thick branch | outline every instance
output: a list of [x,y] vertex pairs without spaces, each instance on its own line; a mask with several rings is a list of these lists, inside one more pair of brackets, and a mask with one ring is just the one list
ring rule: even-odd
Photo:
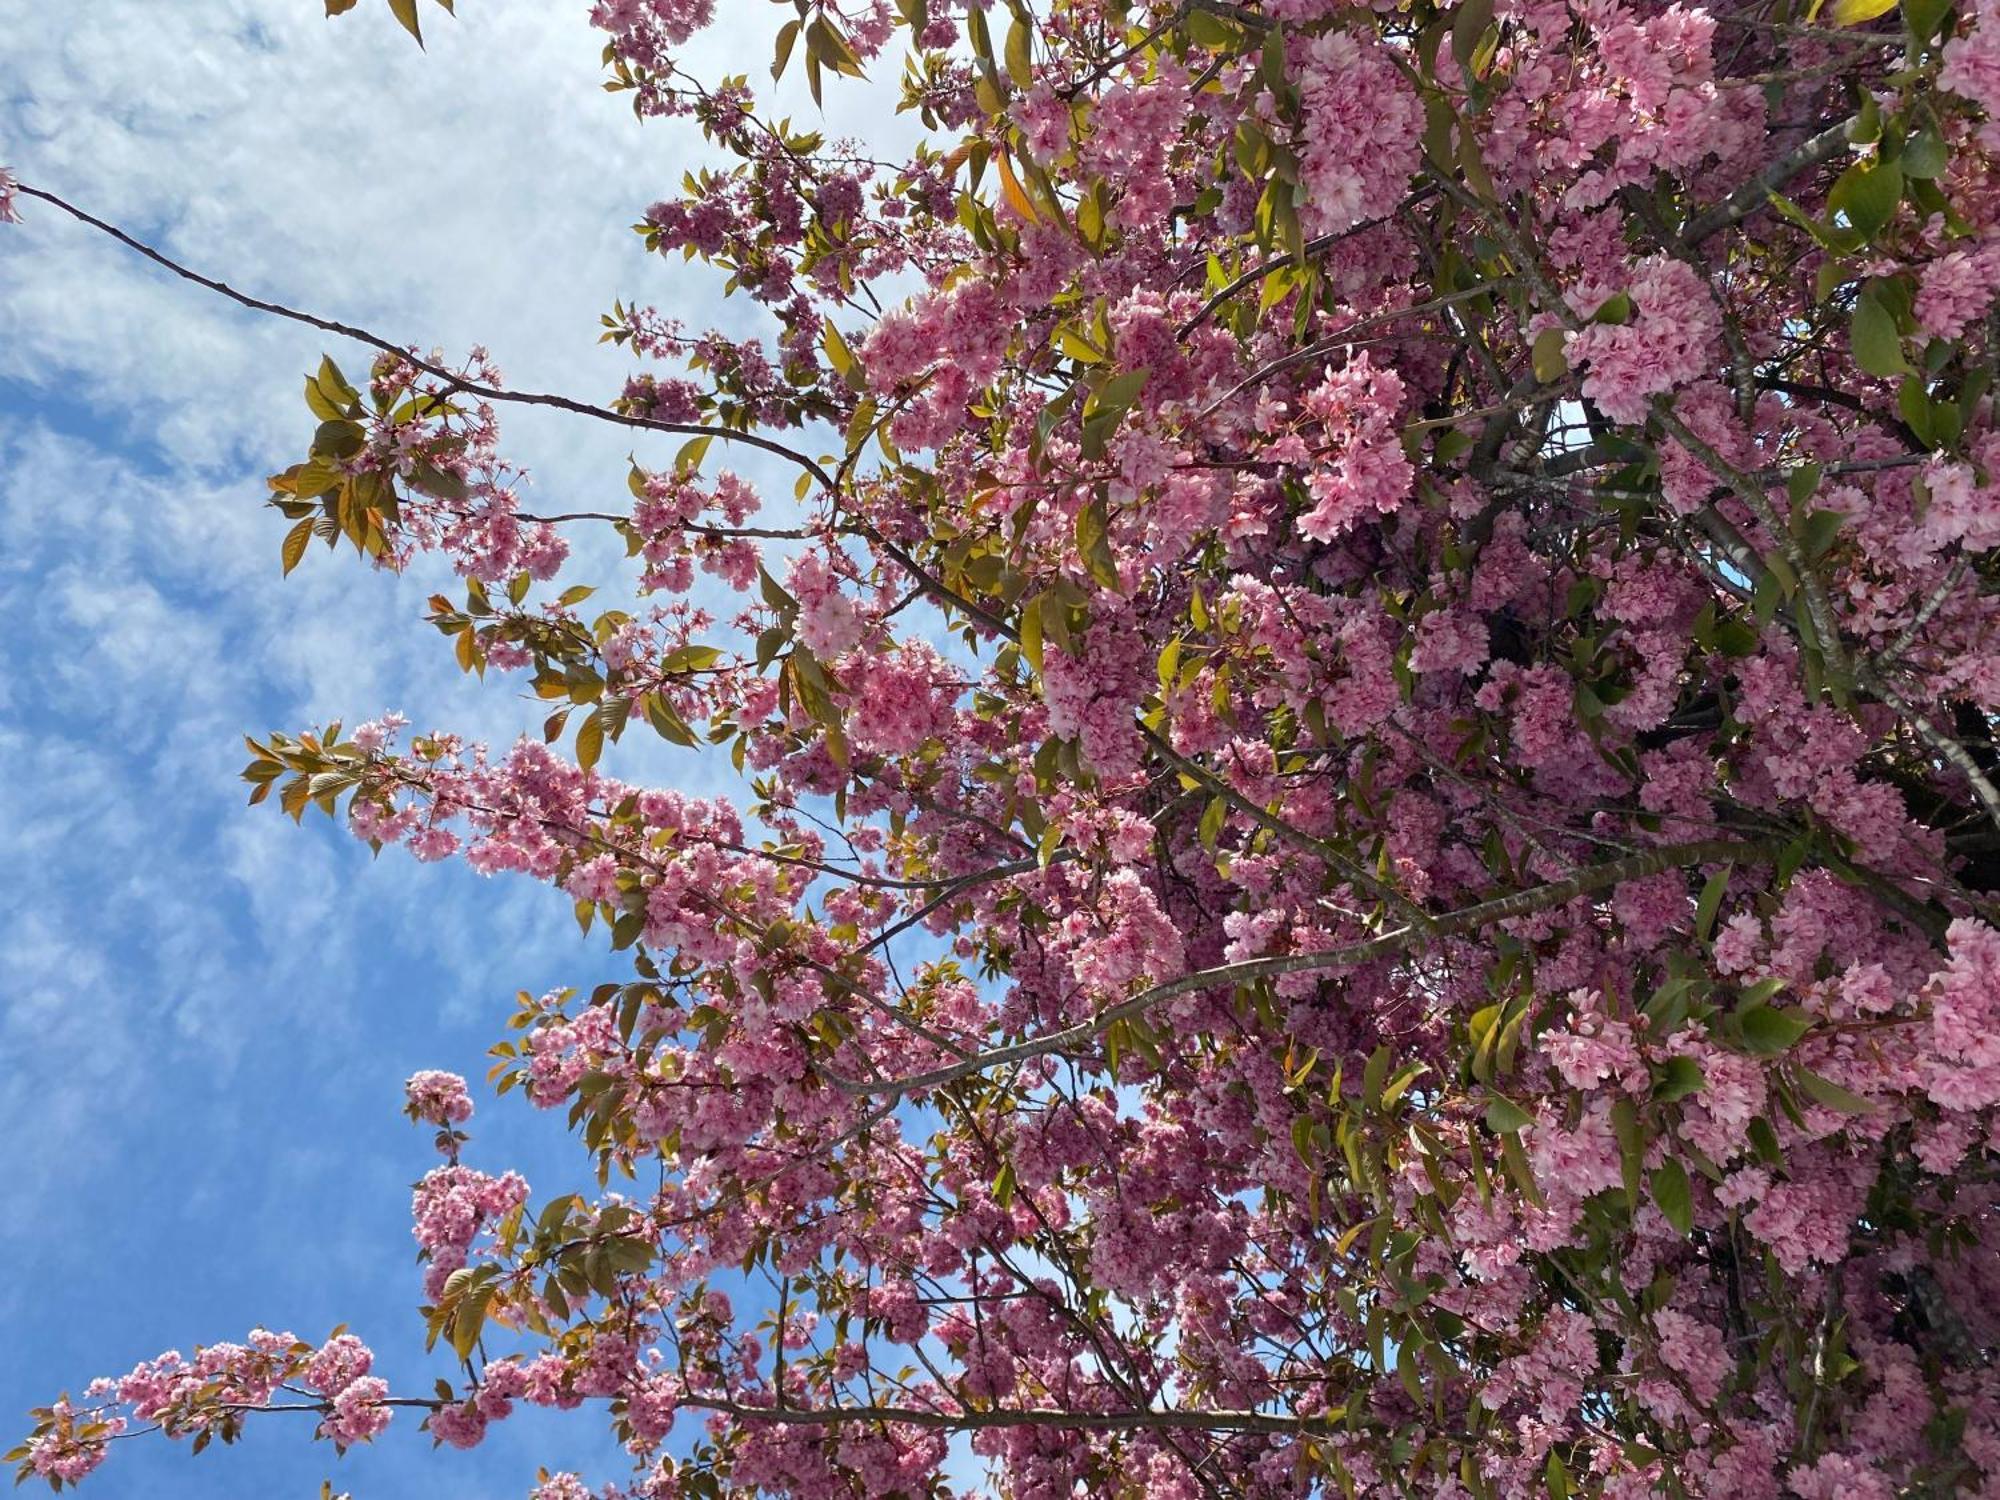
[[1909,703],[1874,672],[1864,669],[1860,676],[1860,685],[1883,700],[1946,762],[1965,776],[1988,819],[2000,830],[2000,792],[1970,753],[1958,740],[1939,729],[1919,710]]
[[1585,869],[1566,879],[1495,897],[1429,920],[1426,928],[1411,925],[1335,948],[1242,961],[1198,971],[1144,990],[1062,1031],[997,1048],[960,1062],[896,1080],[864,1081],[827,1077],[843,1091],[861,1095],[906,1094],[933,1088],[997,1068],[1077,1048],[1120,1020],[1137,1016],[1159,1003],[1179,996],[1285,974],[1356,966],[1416,949],[1438,938],[1464,935],[1492,924],[1560,906],[1576,898],[1675,868],[1727,861],[1756,865],[1774,860],[1781,846],[1777,839],[1739,840],[1717,838],[1661,847]]
[[1849,145],[1845,120],[1815,135],[1787,155],[1770,163],[1762,172],[1689,221],[1680,238],[1680,249],[1691,249],[1714,234],[1745,219],[1769,203],[1771,195],[1799,175],[1834,158]]
[[813,1409],[763,1407],[717,1398],[689,1396],[680,1403],[685,1407],[718,1412],[749,1420],[791,1425],[822,1426],[850,1423],[893,1423],[950,1431],[1034,1426],[1074,1431],[1168,1430],[1284,1435],[1343,1431],[1345,1412],[1338,1410],[1310,1417],[1238,1410],[1147,1409],[1105,1412],[1039,1409],[968,1409],[955,1412],[886,1405],[840,1406]]

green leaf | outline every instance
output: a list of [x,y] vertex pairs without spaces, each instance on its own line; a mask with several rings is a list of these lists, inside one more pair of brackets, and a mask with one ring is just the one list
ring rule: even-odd
[[1596,324],[1623,325],[1630,322],[1635,308],[1629,293],[1620,291],[1605,300],[1592,315],[1589,321]]
[[713,434],[705,434],[688,440],[677,453],[675,463],[676,472],[682,475],[692,474],[700,468],[713,441]]
[[1905,24],[1912,37],[1919,43],[1927,42],[1937,35],[1940,28],[1952,11],[1953,0],[1904,0],[1902,11]]
[[464,480],[456,475],[420,461],[409,476],[412,484],[424,492],[451,502],[464,503],[469,497],[469,489]]
[[1895,9],[1899,0],[1834,0],[1827,13],[1834,26],[1843,27],[1860,25],[1877,18]]
[[1770,1001],[1787,987],[1788,982],[1784,977],[1774,975],[1763,978],[1744,988],[1742,992],[1745,1005],[1763,1004]]
[[1895,216],[1902,197],[1903,179],[1901,169],[1892,162],[1856,163],[1841,174],[1830,191],[1827,202],[1829,212],[1843,217],[1852,228],[1871,240],[1885,228]]
[[312,447],[315,454],[327,454],[337,459],[346,460],[360,452],[366,443],[366,433],[359,423],[343,419],[323,421],[315,433]]
[[1735,1019],[1743,1039],[1745,1049],[1755,1055],[1774,1055],[1784,1052],[1797,1042],[1812,1027],[1812,1018],[1798,1011],[1780,1009],[1765,1003],[1754,1003],[1737,1013]]
[[1816,463],[1808,463],[1793,469],[1786,475],[1787,496],[1790,506],[1796,511],[1803,507],[1816,491],[1823,476],[1823,467]]
[[1659,1069],[1653,1082],[1653,1097],[1662,1102],[1672,1102],[1697,1092],[1705,1080],[1704,1070],[1696,1060],[1687,1056],[1675,1056],[1668,1059]]
[[850,385],[858,389],[863,382],[859,361],[833,320],[829,318],[824,322],[823,345],[829,360],[837,374]]
[[1693,1222],[1693,1204],[1691,1184],[1685,1169],[1677,1159],[1668,1157],[1651,1173],[1651,1185],[1653,1197],[1662,1214],[1682,1236],[1690,1233]]
[[788,611],[796,611],[799,602],[760,565],[759,572],[761,594],[767,605],[782,614]]
[[324,357],[315,378],[320,388],[327,398],[343,409],[359,401],[359,394],[347,380],[339,368],[330,357]]
[[1385,1110],[1392,1109],[1409,1089],[1428,1069],[1428,1063],[1414,1062],[1406,1065],[1390,1079],[1382,1094],[1381,1107]]
[[1817,561],[1832,547],[1841,526],[1847,518],[1843,512],[1816,508],[1808,514],[1798,528],[1800,543],[1808,561]]
[[1211,799],[1204,811],[1198,827],[1198,838],[1203,848],[1211,853],[1215,851],[1225,822],[1228,806],[1223,798],[1218,797]]
[[313,415],[328,421],[341,419],[346,413],[323,392],[318,381],[309,375],[304,382],[305,399]]
[[1128,408],[1141,392],[1150,375],[1150,367],[1141,368],[1124,372],[1108,380],[1091,397],[1084,408],[1086,417],[1113,410],[1121,412]]
[[1852,352],[1858,366],[1867,374],[1885,378],[1908,373],[1910,368],[1903,354],[1902,340],[1895,318],[1883,304],[1876,286],[1871,283],[1856,300],[1851,327]]
[[[1883,134],[1882,113],[1878,102],[1872,93],[1864,90],[1861,94],[1861,101],[1857,114],[1847,122],[1845,134],[1849,142],[1859,145],[1873,144],[1881,140]],[[1814,5],[1818,4],[1820,0],[1813,0]]]
[[1454,10],[1451,39],[1453,55],[1463,69],[1470,73],[1481,41],[1494,18],[1494,0],[1464,0]]
[[1487,1128],[1497,1134],[1510,1135],[1534,1123],[1534,1116],[1503,1096],[1495,1095],[1490,1098],[1485,1117]]
[[802,22],[794,17],[782,27],[776,39],[771,74],[774,81],[782,77],[802,27]]
[[811,24],[808,30],[809,52],[838,73],[857,78],[865,76],[858,57],[844,33],[827,19],[826,13],[822,12]]
[[1026,601],[1020,612],[1017,628],[1021,652],[1037,675],[1042,671],[1044,656],[1041,596],[1035,596]]
[[1114,555],[1109,544],[1107,510],[1102,502],[1094,501],[1078,511],[1075,521],[1075,533],[1079,556],[1085,561],[1094,580],[1105,588],[1116,592],[1121,585]]
[[1906,177],[1921,180],[1934,179],[1942,175],[1950,160],[1950,151],[1940,134],[1933,128],[1927,127],[1909,138],[1897,160],[1898,165]]
[[1611,1118],[1620,1153],[1621,1176],[1629,1210],[1637,1208],[1643,1184],[1644,1132],[1634,1100],[1622,1094],[1612,1104]]
[[575,744],[575,754],[578,765],[586,771],[591,770],[600,758],[604,743],[604,727],[595,713],[586,716],[578,732]]
[[1695,936],[1699,942],[1708,942],[1733,870],[1733,865],[1726,864],[1706,880],[1698,902],[1695,923]]
[[453,1314],[451,1341],[454,1350],[461,1359],[469,1358],[477,1345],[494,1291],[491,1286],[483,1286],[469,1296],[461,1295]]
[[1920,376],[1913,374],[1905,377],[1898,390],[1898,412],[1917,439],[1927,447],[1937,447],[1933,432],[1933,405],[1929,398],[1924,381]]
[[1560,326],[1552,326],[1542,331],[1534,340],[1531,353],[1533,372],[1537,380],[1544,384],[1550,384],[1561,378],[1568,370],[1565,348],[1566,334]]
[[1395,1363],[1398,1380],[1411,1401],[1421,1407],[1426,1403],[1421,1375],[1410,1343],[1406,1341],[1398,1345]]
[[1875,1106],[1864,1098],[1804,1067],[1797,1067],[1795,1071],[1795,1078],[1800,1090],[1816,1103],[1840,1113],[1860,1115],[1874,1112]]
[[1310,1115],[1300,1114],[1293,1119],[1290,1129],[1291,1140],[1296,1153],[1304,1164],[1311,1165],[1315,1158],[1313,1146],[1314,1122]]
[[982,9],[976,6],[967,8],[966,17],[967,34],[976,58],[987,71],[992,71],[994,60],[990,32]]
[[1366,1109],[1373,1110],[1378,1107],[1393,1057],[1393,1050],[1385,1043],[1375,1049],[1364,1068],[1363,1083],[1363,1102]]
[[1531,1165],[1517,1133],[1510,1132],[1500,1135],[1500,1150],[1508,1174],[1527,1201],[1541,1208],[1545,1201],[1534,1178]]
[[1005,46],[1005,66],[1009,76],[1016,86],[1024,91],[1033,85],[1032,37],[1028,26],[1017,17],[1011,25]]
[[665,654],[660,661],[660,670],[663,674],[674,675],[704,670],[713,667],[723,659],[723,651],[713,646],[689,644],[677,648]]

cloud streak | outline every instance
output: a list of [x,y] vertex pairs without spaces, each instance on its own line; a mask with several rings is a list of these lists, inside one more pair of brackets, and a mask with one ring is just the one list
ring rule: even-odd
[[[399,1079],[421,1065],[483,1074],[483,1050],[514,988],[594,983],[618,968],[542,891],[369,852],[323,820],[303,830],[243,802],[241,733],[403,708],[424,720],[504,742],[541,718],[517,693],[463,679],[423,615],[423,598],[451,582],[429,566],[401,579],[319,553],[281,582],[262,476],[299,457],[310,429],[297,384],[332,341],[229,308],[31,202],[25,224],[0,231],[0,728],[0,1041],[0,1134],[9,1142],[0,1243],[17,1275],[0,1285],[0,1337],[21,1351],[0,1373],[0,1413],[169,1347],[240,1335],[252,1320],[315,1334],[350,1317],[379,1345],[391,1373],[426,1384],[407,1229],[407,1182],[425,1166],[423,1141],[395,1116]],[[749,327],[700,271],[648,257],[627,226],[692,165],[690,132],[647,129],[598,87],[598,46],[575,4],[482,0],[419,53],[383,14],[330,25],[293,0],[96,0],[87,9],[0,0],[0,161],[234,284],[458,354],[483,342],[514,381],[601,399],[622,384],[625,356],[596,342],[597,316],[615,296],[659,303],[699,326]],[[162,1498],[309,1492],[329,1458],[297,1435],[258,1434],[245,1452],[194,1465],[159,1444],[119,1453],[124,1491]],[[538,507],[620,492],[635,435],[532,411],[507,416],[507,454],[534,475]],[[606,1460],[603,1436],[528,1420],[451,1468],[468,1493],[525,1493],[535,1461]],[[475,1150],[555,1187],[570,1169],[559,1122],[503,1107],[484,1110]],[[370,1500],[437,1493],[424,1444],[408,1431],[336,1476]],[[708,789],[729,778],[726,763],[628,742],[613,768]],[[585,559],[609,566],[623,549],[586,539]],[[742,70],[719,36],[710,72]],[[792,476],[741,466],[785,496]]]

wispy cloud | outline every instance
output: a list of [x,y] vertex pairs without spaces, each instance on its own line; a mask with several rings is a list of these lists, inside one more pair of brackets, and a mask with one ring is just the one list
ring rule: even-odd
[[[311,331],[255,318],[181,284],[38,205],[0,235],[0,1046],[0,1140],[0,1244],[15,1275],[0,1283],[0,1336],[16,1354],[0,1373],[0,1416],[158,1348],[235,1335],[258,1318],[316,1333],[342,1315],[362,1323],[402,1375],[422,1370],[403,1190],[423,1165],[422,1142],[395,1117],[397,1082],[418,1065],[482,1072],[482,1052],[513,987],[596,981],[616,966],[532,887],[382,859],[321,821],[304,829],[242,804],[240,733],[395,708],[503,742],[540,719],[530,703],[462,678],[421,614],[436,571],[398,579],[322,555],[282,582],[261,477],[295,458],[309,430],[297,380],[332,344]],[[420,53],[372,7],[332,26],[301,0],[94,0],[89,7],[0,0],[0,161],[242,286],[454,352],[484,342],[514,380],[600,396],[617,390],[624,361],[596,341],[597,315],[616,296],[656,301],[700,323],[742,327],[701,272],[646,258],[627,225],[689,165],[690,134],[646,128],[598,88],[598,46],[575,4],[482,0]],[[290,1433],[213,1464],[130,1444],[111,1492],[163,1497],[310,1492],[327,1460]],[[548,498],[577,501],[620,490],[631,435],[524,412],[508,417],[508,450]],[[472,1493],[524,1493],[536,1458],[600,1453],[602,1440],[514,1426],[452,1471]],[[567,1168],[557,1120],[488,1109],[475,1150],[554,1178]],[[437,1493],[408,1434],[342,1479],[373,1500]],[[727,768],[632,745],[617,769],[713,785]],[[728,32],[715,35],[712,74],[756,68]]]

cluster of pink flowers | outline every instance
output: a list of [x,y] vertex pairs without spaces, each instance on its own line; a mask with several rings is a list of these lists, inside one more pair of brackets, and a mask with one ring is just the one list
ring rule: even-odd
[[[1594,322],[1567,338],[1569,360],[1589,367],[1581,389],[1615,422],[1644,422],[1648,398],[1675,390],[1705,373],[1720,329],[1714,303],[1696,271],[1681,260],[1659,255],[1635,264],[1621,294],[1630,299],[1631,314],[1627,322]],[[1572,305],[1585,316],[1598,313],[1611,294],[1601,287],[1571,295]]]
[[801,643],[825,660],[841,655],[860,643],[864,629],[861,613],[852,598],[840,588],[840,578],[818,552],[806,552],[795,560],[785,579],[788,588],[798,601],[800,613],[798,630]]
[[1307,194],[1301,216],[1308,235],[1336,233],[1387,213],[1405,191],[1419,160],[1424,128],[1424,107],[1386,52],[1386,44],[1337,28],[1310,38],[1294,62],[1293,77],[1301,91],[1304,138],[1298,177]]
[[50,1406],[43,1428],[26,1443],[23,1458],[27,1471],[54,1484],[76,1484],[100,1467],[106,1455],[110,1439],[126,1434],[127,1421],[119,1415],[84,1420],[79,1431],[79,1414],[65,1396]]
[[674,72],[673,54],[714,19],[715,0],[594,0],[590,15],[591,25],[610,34],[615,55],[633,68],[657,80],[641,94],[641,107],[650,114],[685,113],[686,106],[667,82]]
[[1317,541],[1329,541],[1372,519],[1395,511],[1408,498],[1414,473],[1397,437],[1396,422],[1405,395],[1401,379],[1392,371],[1378,369],[1364,353],[1328,376],[1302,400],[1303,411],[1318,422],[1323,436],[1312,458],[1304,462],[1313,506],[1297,523],[1300,533]]
[[392,1412],[386,1404],[390,1391],[386,1381],[369,1373],[373,1363],[373,1353],[353,1335],[341,1334],[328,1341],[309,1361],[304,1372],[304,1383],[331,1401],[331,1408],[321,1424],[322,1433],[340,1448],[371,1440],[388,1426]]
[[407,1110],[412,1118],[444,1127],[460,1124],[472,1117],[473,1105],[462,1076],[426,1069],[415,1074],[405,1084]]
[[1159,167],[1171,157],[1174,140],[1188,115],[1187,74],[1167,58],[1160,58],[1150,79],[1121,79],[1098,95],[1091,116],[1091,133],[1081,155],[1090,170],[1119,188],[1116,219],[1130,229],[1144,229],[1160,223],[1173,204],[1173,178]]
[[466,1265],[479,1232],[526,1202],[528,1184],[513,1171],[497,1178],[458,1164],[434,1167],[415,1186],[412,1197],[413,1234],[428,1264],[425,1279],[425,1294],[434,1300],[440,1296],[451,1273]]
[[1990,0],[1977,0],[1968,10],[1973,24],[1945,44],[1942,68],[1938,76],[1939,85],[1975,103],[1987,117],[1981,129],[1981,140],[1991,149],[2000,149],[2000,8]]
[[1982,923],[1960,918],[1950,928],[1951,962],[1934,978],[1930,1020],[1932,1055],[1927,1093],[1942,1107],[1956,1111],[1988,1110],[2000,1105],[2000,932]]
[[1951,250],[1923,268],[1914,311],[1919,324],[1931,337],[1956,339],[1991,306],[2000,287],[2000,241],[1969,249]]

